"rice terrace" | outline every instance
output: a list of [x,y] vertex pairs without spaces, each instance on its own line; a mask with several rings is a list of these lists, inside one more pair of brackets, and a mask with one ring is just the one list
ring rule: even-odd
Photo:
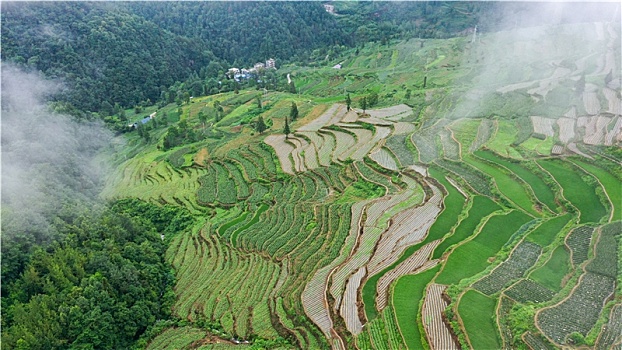
[[[320,57],[308,64],[282,64],[275,73],[290,80],[291,90],[250,88],[195,96],[184,102],[144,108],[159,124],[150,130],[149,140],[135,132],[115,136],[120,140],[109,155],[117,167],[107,179],[102,196],[109,200],[135,199],[160,206],[180,207],[193,221],[184,231],[164,234],[166,261],[172,265],[175,279],[172,315],[179,321],[161,327],[146,344],[147,349],[299,348],[304,349],[622,349],[622,161],[621,32],[619,15],[615,20],[536,25],[486,32],[470,31],[454,37],[434,39],[411,38],[376,42]],[[178,139],[191,132],[206,137],[169,145],[171,127],[162,127],[162,120],[175,127]],[[335,2],[335,12],[348,6]]]

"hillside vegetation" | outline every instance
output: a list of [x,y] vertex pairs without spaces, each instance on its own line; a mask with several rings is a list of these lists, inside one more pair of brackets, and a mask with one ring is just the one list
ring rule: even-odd
[[[501,347],[598,345],[615,321],[607,315],[619,304],[620,273],[612,262],[605,272],[589,272],[603,257],[619,262],[618,205],[620,175],[619,170],[620,113],[614,100],[598,99],[598,107],[588,108],[590,93],[606,95],[616,78],[609,80],[609,67],[619,67],[619,60],[607,61],[608,53],[619,48],[591,43],[604,59],[593,66],[587,52],[563,63],[556,60],[565,48],[560,45],[545,56],[520,58],[529,69],[507,77],[497,75],[511,66],[510,56],[498,54],[494,68],[485,63],[484,44],[507,42],[503,33],[492,33],[473,43],[466,38],[401,41],[393,45],[373,45],[343,54],[341,70],[331,68],[336,59],[322,67],[282,66],[296,85],[297,93],[243,91],[198,98],[181,107],[181,119],[206,139],[162,152],[155,141],[144,144],[137,155],[121,163],[105,192],[109,198],[135,197],[148,201],[182,205],[204,219],[192,234],[174,236],[166,256],[177,271],[175,315],[198,325],[204,317],[210,324],[205,341],[221,338],[304,348]],[[612,43],[619,38],[611,24],[595,23],[525,30],[546,43],[551,32],[582,33],[586,38],[603,30],[603,43]],[[599,290],[583,323],[563,328],[558,324],[568,308],[580,308],[590,290]],[[197,113],[210,110],[215,103],[224,107],[224,117],[200,122]],[[290,134],[282,133],[292,102],[296,104],[300,117],[290,121]],[[552,96],[566,85],[572,92],[564,104]],[[258,133],[255,123],[260,116],[270,128]],[[609,239],[613,248],[598,254],[603,239]],[[409,295],[412,306],[407,316],[401,306]],[[527,47],[533,39],[520,39],[511,45]],[[374,101],[373,107],[362,108],[362,98]],[[494,73],[496,81],[476,83]],[[525,103],[516,104],[515,96],[525,96]],[[577,86],[583,78],[591,91]],[[485,320],[488,331],[481,333],[481,322]],[[349,93],[352,110],[345,104]],[[162,136],[162,128],[151,132]]]
[[[370,32],[383,25],[392,28],[372,41],[308,54],[303,62],[286,62],[257,80],[227,91],[199,94],[123,112],[128,121],[138,121],[134,129],[118,136],[105,155],[115,165],[100,196],[112,203],[109,216],[127,218],[130,238],[115,231],[99,246],[78,224],[66,243],[49,249],[51,256],[68,255],[83,263],[59,267],[37,254],[10,289],[16,296],[3,324],[3,347],[33,346],[41,336],[52,346],[143,347],[150,349],[210,349],[214,348],[309,349],[613,348],[622,342],[619,330],[622,305],[622,189],[622,122],[620,21],[593,21],[535,26],[522,25],[512,29],[448,37],[470,21],[444,25],[435,38],[411,37],[418,29],[387,23],[393,8],[371,2],[357,6],[337,2],[344,33],[365,14],[377,13],[377,22],[370,21]],[[135,269],[137,274],[150,272],[148,281],[160,281],[157,292],[148,290],[142,317],[118,333],[127,336],[116,340],[93,333],[37,332],[40,324],[27,315],[34,310],[45,315],[76,308],[62,298],[47,302],[59,290],[62,296],[83,295],[94,284],[117,283]],[[427,3],[421,10],[443,18],[448,11],[481,13],[486,5]],[[142,4],[126,5],[154,21],[166,12],[210,7],[199,3],[186,8],[179,4],[163,4],[153,10]],[[118,274],[107,268],[101,251],[130,265]],[[120,294],[106,298],[111,305],[129,306],[135,300]],[[172,20],[161,24],[174,36],[189,29]],[[212,11],[251,11],[241,4],[218,4]],[[59,317],[52,326],[62,330],[83,316]],[[134,320],[138,306],[129,308],[131,315],[110,316]],[[70,276],[60,288],[54,276]],[[209,48],[220,56],[223,46]],[[102,221],[115,229],[116,220]],[[322,17],[327,27],[332,17]]]

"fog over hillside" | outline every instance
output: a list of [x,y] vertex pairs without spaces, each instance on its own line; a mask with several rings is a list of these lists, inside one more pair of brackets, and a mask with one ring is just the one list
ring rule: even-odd
[[101,122],[76,122],[70,117],[52,112],[46,104],[46,99],[61,87],[59,83],[43,79],[39,74],[22,72],[11,65],[2,65],[2,220],[3,242],[10,237],[21,234],[35,235],[27,239],[48,240],[46,236],[50,229],[49,224],[55,215],[74,215],[87,209],[96,201],[103,173],[106,169],[105,164],[93,162],[96,152],[102,148],[111,137],[111,133],[103,127]]

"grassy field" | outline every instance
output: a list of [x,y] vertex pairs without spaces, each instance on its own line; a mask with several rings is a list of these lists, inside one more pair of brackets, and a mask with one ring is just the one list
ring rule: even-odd
[[523,184],[499,168],[491,164],[474,157],[463,157],[464,161],[472,165],[493,178],[500,192],[519,207],[528,213],[535,216],[540,216],[539,212],[535,210],[531,194]]
[[484,295],[474,290],[468,290],[460,299],[458,306],[458,311],[471,345],[475,349],[497,349],[501,348],[500,338],[495,320],[495,310],[496,304],[495,300]]
[[473,196],[473,202],[466,218],[461,221],[454,231],[454,233],[443,241],[435,250],[433,256],[434,259],[440,258],[450,247],[463,241],[475,233],[475,229],[483,218],[500,209],[500,207],[487,197],[481,196]]
[[516,176],[522,180],[531,187],[533,193],[537,199],[551,210],[555,211],[558,205],[555,200],[555,193],[547,183],[542,178],[543,174],[536,174],[518,162],[509,158],[501,157],[490,151],[477,151],[473,153],[481,158],[492,162],[502,166],[508,169]]
[[531,273],[529,277],[535,281],[540,283],[553,291],[559,291],[562,286],[563,279],[570,271],[570,253],[562,244],[555,249],[547,262],[542,266]]
[[419,311],[420,302],[425,295],[427,285],[438,271],[440,266],[438,266],[419,274],[403,276],[396,282],[393,291],[393,302],[398,323],[406,344],[409,349],[421,349],[426,347],[425,335],[421,333],[422,326]]
[[562,187],[564,197],[574,205],[578,210],[580,214],[580,223],[595,222],[599,222],[608,212],[601,202],[596,192],[596,188],[599,186],[590,175],[584,175],[579,171],[571,166],[569,163],[554,159],[540,160],[537,162],[553,176]]
[[519,211],[512,211],[503,215],[496,215],[491,217],[475,238],[457,247],[449,256],[442,271],[436,279],[436,282],[442,284],[456,284],[462,279],[473,275],[483,270],[490,264],[490,260],[503,246],[509,239],[521,226],[529,221],[529,216]]
[[613,207],[611,218],[612,221],[622,220],[622,187],[620,184],[621,180],[604,169],[579,159],[573,159],[572,161],[579,166],[587,171],[598,179],[602,185]]
[[549,219],[541,224],[529,234],[526,239],[539,245],[545,247],[552,243],[567,223],[571,220],[572,216],[569,213],[564,215]]

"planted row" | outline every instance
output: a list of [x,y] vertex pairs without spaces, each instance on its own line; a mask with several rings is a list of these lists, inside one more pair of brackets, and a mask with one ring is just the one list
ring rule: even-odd
[[555,294],[554,292],[538,283],[530,279],[523,279],[504,292],[507,296],[518,302],[525,303],[529,302],[536,303],[540,303],[551,300]]
[[524,241],[517,246],[507,260],[503,262],[488,275],[476,282],[472,287],[487,295],[491,295],[499,291],[511,282],[523,276],[524,273],[535,264],[540,254],[541,250],[540,246],[530,242]]
[[558,344],[567,344],[570,340],[566,338],[573,332],[577,332],[585,336],[595,324],[606,300],[614,291],[615,280],[609,277],[594,273],[586,272],[581,278],[578,284],[569,297],[559,304],[549,308],[544,309],[536,315],[536,323],[546,336],[550,338]]

